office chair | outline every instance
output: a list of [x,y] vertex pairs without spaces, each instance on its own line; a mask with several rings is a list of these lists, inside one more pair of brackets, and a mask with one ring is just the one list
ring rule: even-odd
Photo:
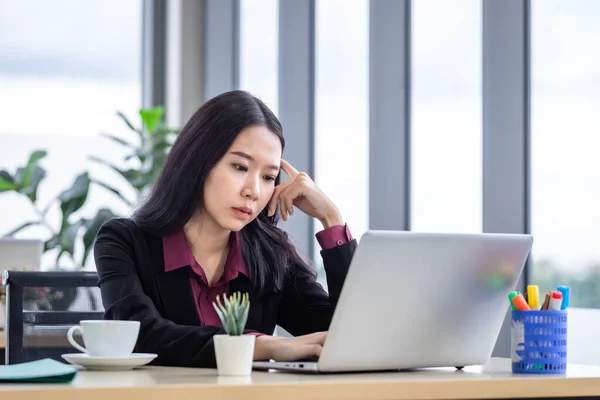
[[[79,352],[68,343],[66,336],[69,327],[79,324],[80,320],[102,319],[104,312],[98,309],[92,288],[98,291],[98,277],[96,272],[30,271],[16,271],[8,270],[4,272],[3,283],[6,287],[6,302],[7,308],[5,361],[7,365],[48,358],[64,362],[61,354]],[[73,292],[77,297],[72,301],[78,305],[70,304],[72,299],[65,299],[65,293]],[[55,307],[62,299],[64,308],[67,303],[72,310]]]

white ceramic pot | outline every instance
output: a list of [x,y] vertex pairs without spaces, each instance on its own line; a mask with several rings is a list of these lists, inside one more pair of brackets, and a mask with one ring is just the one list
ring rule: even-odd
[[221,376],[247,376],[251,374],[255,342],[256,337],[253,335],[232,336],[228,335],[214,335],[214,341],[215,351],[218,373]]

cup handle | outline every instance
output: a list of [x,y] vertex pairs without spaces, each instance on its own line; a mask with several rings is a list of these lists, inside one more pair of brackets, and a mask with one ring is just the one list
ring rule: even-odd
[[84,353],[87,353],[87,349],[84,347],[80,345],[74,340],[73,335],[76,331],[80,331],[83,333],[82,327],[78,326],[72,326],[69,330],[67,334],[67,338],[70,344],[77,349]]

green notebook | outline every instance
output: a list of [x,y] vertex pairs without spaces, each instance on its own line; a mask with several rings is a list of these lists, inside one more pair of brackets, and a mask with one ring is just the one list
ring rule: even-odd
[[5,366],[0,366],[0,383],[5,382],[35,382],[58,383],[67,383],[72,381],[78,370],[77,368],[52,359],[47,358],[41,360]]

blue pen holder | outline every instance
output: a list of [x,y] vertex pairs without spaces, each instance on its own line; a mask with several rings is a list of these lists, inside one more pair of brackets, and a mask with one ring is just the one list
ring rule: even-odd
[[512,373],[553,374],[565,374],[567,367],[567,310],[530,310],[524,311],[512,310],[511,335]]

